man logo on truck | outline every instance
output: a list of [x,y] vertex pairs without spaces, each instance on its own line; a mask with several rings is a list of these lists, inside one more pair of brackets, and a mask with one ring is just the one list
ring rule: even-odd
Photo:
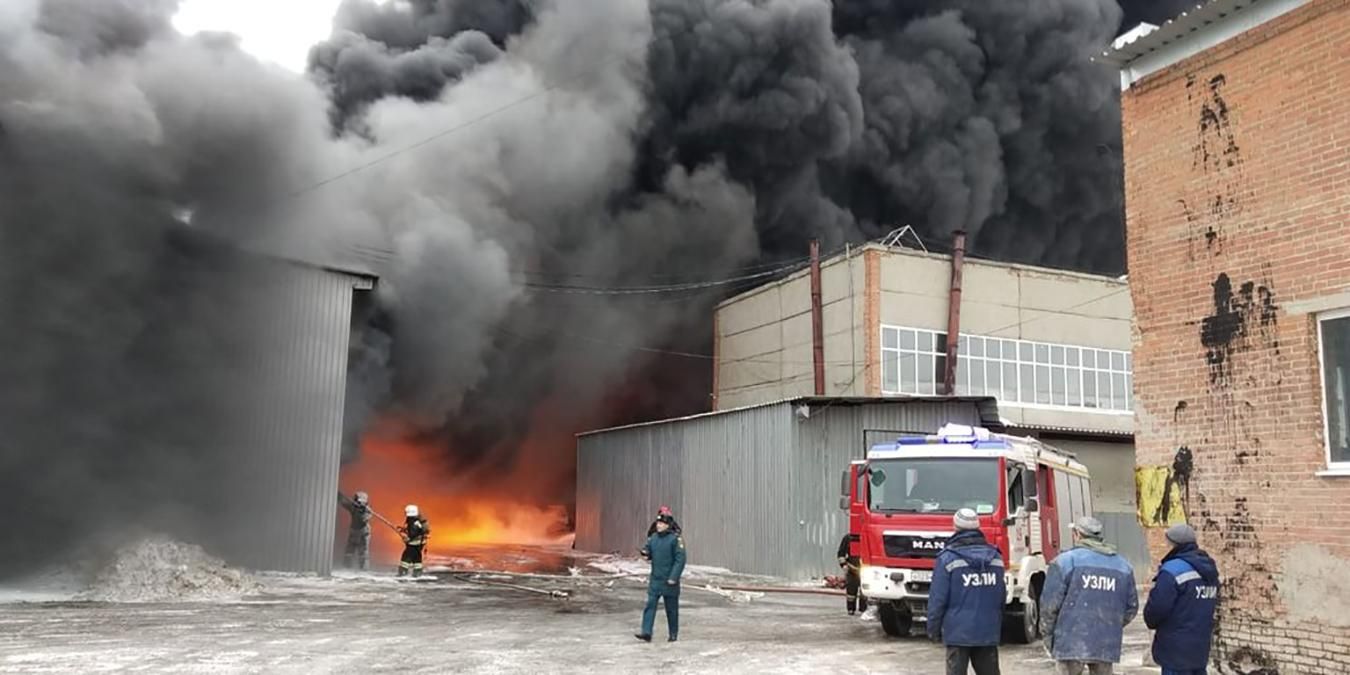
[[944,541],[915,539],[912,543],[912,548],[917,549],[938,550],[942,550],[946,547]]

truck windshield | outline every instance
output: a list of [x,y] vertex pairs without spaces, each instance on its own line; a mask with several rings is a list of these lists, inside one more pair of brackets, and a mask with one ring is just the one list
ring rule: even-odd
[[[869,483],[869,502],[871,510],[925,513],[932,512],[954,512],[961,508],[971,508],[981,515],[994,513],[999,494],[997,460],[987,459],[916,458],[878,460],[868,463],[873,476]],[[876,484],[876,475],[880,472],[884,473],[884,479],[880,485]]]

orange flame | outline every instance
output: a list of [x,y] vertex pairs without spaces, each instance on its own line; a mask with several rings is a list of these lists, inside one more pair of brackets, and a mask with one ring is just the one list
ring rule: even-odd
[[[525,502],[518,497],[528,494],[531,484],[509,465],[459,473],[445,461],[445,450],[383,435],[371,434],[362,439],[359,460],[343,467],[339,481],[343,493],[349,495],[358,490],[368,493],[372,509],[396,525],[403,525],[405,505],[416,504],[431,527],[427,556],[445,557],[458,547],[477,544],[507,544],[536,545],[557,544],[568,539],[565,506],[541,506]],[[372,521],[372,558],[383,563],[397,560],[403,549],[401,539],[390,527]]]

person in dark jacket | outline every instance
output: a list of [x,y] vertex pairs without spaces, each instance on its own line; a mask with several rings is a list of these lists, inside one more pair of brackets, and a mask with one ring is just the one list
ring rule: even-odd
[[668,516],[672,532],[677,535],[682,535],[682,530],[680,526],[673,516],[673,513],[669,506],[662,505],[658,510],[657,519],[650,524],[647,534],[649,538],[656,533],[657,522],[663,516]]
[[352,499],[347,498],[339,492],[338,497],[340,505],[349,512],[350,520],[347,540],[344,552],[344,566],[367,571],[369,567],[369,545],[371,533],[370,523],[372,516],[368,495],[364,492],[356,491]]
[[1057,662],[1057,672],[1061,675],[1080,675],[1087,669],[1092,675],[1111,675],[1114,663],[1120,660],[1124,629],[1138,614],[1138,599],[1132,566],[1102,539],[1103,525],[1095,517],[1083,516],[1073,526],[1074,548],[1058,555],[1050,566],[1041,598],[1041,624],[1047,650]]
[[401,559],[398,574],[399,578],[405,576],[410,572],[413,577],[420,577],[424,569],[423,560],[424,553],[430,531],[428,521],[420,515],[417,505],[407,505],[405,509],[405,524],[398,529],[405,546]]
[[664,603],[668,629],[668,641],[675,642],[678,637],[679,627],[678,614],[681,576],[686,562],[685,544],[681,536],[674,533],[672,526],[673,518],[665,513],[657,519],[655,531],[649,538],[642,552],[651,562],[647,603],[643,613],[641,631],[635,635],[640,641],[651,642],[658,600]]
[[1197,546],[1195,530],[1188,525],[1180,524],[1167,529],[1165,537],[1173,547],[1163,559],[1144,609],[1144,619],[1147,626],[1155,631],[1152,648],[1153,658],[1166,675],[1205,675],[1210,651],[1220,587],[1220,580],[1217,566],[1213,559]]
[[930,639],[941,642],[947,647],[946,675],[965,675],[972,665],[976,675],[999,675],[998,650],[1006,591],[1005,568],[1001,553],[987,541],[981,531],[978,515],[970,508],[957,510],[953,520],[956,533],[947,540],[944,550],[936,559],[927,607],[927,632]]
[[849,615],[853,615],[858,611],[866,611],[868,607],[866,597],[860,593],[860,557],[850,553],[850,541],[851,535],[845,534],[839,546],[837,553],[839,565],[845,569],[846,597],[846,610]]

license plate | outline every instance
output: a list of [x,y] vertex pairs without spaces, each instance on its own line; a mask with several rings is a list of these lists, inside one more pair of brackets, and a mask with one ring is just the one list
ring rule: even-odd
[[931,583],[932,579],[932,570],[915,570],[911,572],[910,581],[914,582]]

